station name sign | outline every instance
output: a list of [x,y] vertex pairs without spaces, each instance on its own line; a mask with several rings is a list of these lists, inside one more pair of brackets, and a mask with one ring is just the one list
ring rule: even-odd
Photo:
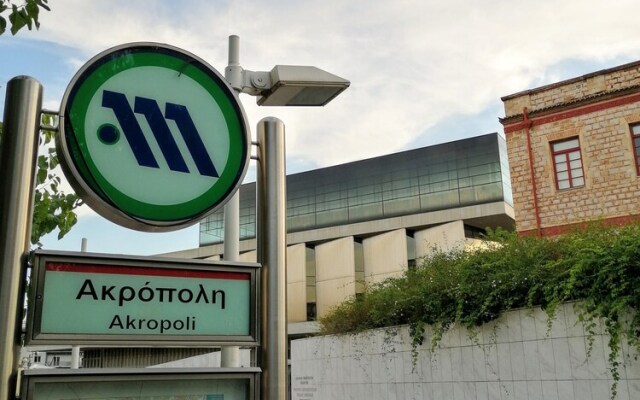
[[259,265],[252,263],[234,263],[176,259],[124,257],[85,253],[51,252],[37,251],[35,255],[32,291],[30,295],[28,340],[30,344],[64,343],[83,344],[127,344],[131,345],[168,344],[190,345],[233,344],[256,345],[257,282]]

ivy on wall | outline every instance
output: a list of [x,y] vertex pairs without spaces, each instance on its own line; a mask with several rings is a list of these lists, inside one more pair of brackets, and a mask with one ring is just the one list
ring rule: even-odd
[[487,233],[487,248],[474,252],[436,253],[420,261],[417,267],[406,271],[403,276],[390,279],[368,288],[363,295],[341,304],[319,320],[323,334],[340,334],[405,324],[409,325],[415,356],[417,347],[425,341],[425,325],[433,325],[432,350],[437,345],[442,336],[454,323],[462,325],[472,332],[480,325],[498,318],[506,311],[517,308],[540,306],[548,313],[550,328],[556,310],[561,303],[575,300],[580,318],[591,338],[600,320],[609,336],[609,368],[613,377],[612,398],[616,398],[621,346],[624,339],[640,352],[640,240],[640,222],[622,227],[607,227],[595,225],[562,236],[549,238],[526,237],[502,230]]

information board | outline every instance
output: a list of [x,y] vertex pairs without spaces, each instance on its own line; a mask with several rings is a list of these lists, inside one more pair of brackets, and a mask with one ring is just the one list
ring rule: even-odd
[[259,265],[251,263],[232,263],[144,257],[125,257],[85,253],[51,252],[38,251],[35,255],[32,291],[29,304],[30,315],[27,343],[32,344],[93,344],[102,343],[151,344],[156,343],[181,345],[244,344],[256,344],[257,282]]
[[111,400],[115,399],[164,400],[253,400],[258,399],[259,386],[256,383],[261,369],[253,368],[233,369],[229,368],[207,369],[189,369],[186,373],[184,369],[148,368],[144,369],[125,369],[31,370],[25,371],[22,384],[22,400]]

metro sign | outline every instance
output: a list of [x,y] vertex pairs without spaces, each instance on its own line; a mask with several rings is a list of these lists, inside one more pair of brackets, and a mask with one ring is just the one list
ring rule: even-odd
[[56,141],[63,169],[73,188],[95,211],[111,221],[130,228],[146,231],[166,231],[178,229],[194,223],[223,205],[240,185],[248,167],[250,137],[245,115],[236,94],[220,74],[202,60],[182,50],[167,45],[151,43],[134,43],[116,47],[99,54],[82,67],[73,79],[62,99],[59,134]]

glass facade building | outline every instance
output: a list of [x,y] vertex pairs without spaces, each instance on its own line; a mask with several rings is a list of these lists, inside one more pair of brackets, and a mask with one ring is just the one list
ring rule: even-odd
[[[485,135],[451,142],[294,174],[287,175],[287,229],[289,233],[368,221],[501,201],[512,205],[510,180],[505,141],[498,133]],[[240,240],[254,238],[256,230],[256,186],[254,182],[240,186]],[[224,220],[223,211],[219,210],[206,218],[200,225],[200,246],[222,243],[224,239]]]

